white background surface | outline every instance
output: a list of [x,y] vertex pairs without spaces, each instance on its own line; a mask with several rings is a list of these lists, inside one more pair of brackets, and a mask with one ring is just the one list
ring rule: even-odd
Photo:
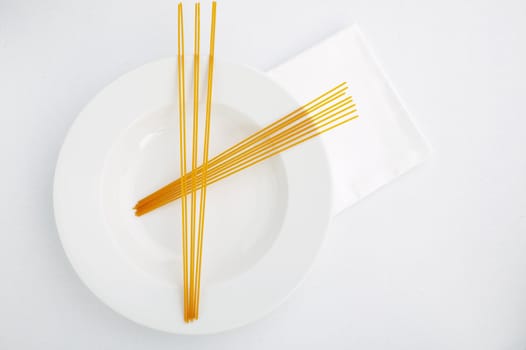
[[171,0],[147,1],[30,1],[0,0],[0,119],[1,123],[0,224],[0,349],[230,349],[296,347],[317,349],[323,347],[367,349],[526,349],[526,121],[523,103],[526,86],[526,5],[521,1],[225,1],[219,4],[217,55],[265,70],[356,20],[434,150],[427,163],[336,217],[322,251],[308,279],[285,304],[262,321],[232,332],[206,337],[181,337],[149,330],[120,317],[96,299],[78,279],[66,259],[57,236],[52,209],[52,180],[56,158],[67,129],[80,109],[101,88],[121,74],[148,61],[175,53],[176,2]]

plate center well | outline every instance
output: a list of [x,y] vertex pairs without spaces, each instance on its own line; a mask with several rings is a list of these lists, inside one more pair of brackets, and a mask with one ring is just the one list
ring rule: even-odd
[[[132,209],[136,201],[179,177],[179,127],[178,106],[170,105],[141,117],[123,132],[113,145],[107,157],[102,177],[101,196],[103,217],[109,228],[109,237],[129,262],[158,281],[172,285],[182,283],[181,214],[181,200],[178,200],[141,217],[136,217]],[[230,278],[242,273],[258,262],[270,248],[280,231],[287,205],[287,185],[284,165],[280,157],[275,157],[207,187],[207,194],[202,273],[203,283],[214,283]],[[225,105],[215,104],[212,109],[210,144],[210,158],[261,128],[243,114]],[[187,103],[187,158],[188,170],[191,165],[192,112],[191,104]],[[204,106],[200,106],[200,133],[202,137],[204,123]],[[199,141],[199,165],[202,161],[202,138]],[[188,209],[191,201],[188,196]]]

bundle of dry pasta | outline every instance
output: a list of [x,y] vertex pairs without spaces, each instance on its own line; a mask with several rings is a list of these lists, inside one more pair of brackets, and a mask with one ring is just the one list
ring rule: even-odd
[[146,214],[170,202],[183,197],[190,192],[186,184],[193,186],[199,186],[204,182],[209,185],[278,154],[292,147],[357,118],[356,109],[351,96],[344,96],[347,88],[346,83],[342,83],[302,106],[286,115],[214,157],[208,162],[207,169],[204,169],[204,165],[196,168],[190,173],[176,180],[138,201],[134,208],[137,216]]
[[[202,254],[207,181],[197,182],[198,147],[199,75],[200,53],[200,3],[195,3],[194,32],[193,109],[192,140],[191,165],[191,172],[187,175],[186,123],[185,88],[183,6],[179,2],[178,7],[178,51],[177,62],[179,102],[180,164],[181,177],[180,186],[183,191],[182,200],[182,239],[184,302],[184,321],[188,322],[198,319],[199,307]],[[208,71],[203,153],[203,163],[199,168],[200,179],[207,179],[210,130],[210,126],[214,60],[215,27],[216,19],[216,2],[212,2],[212,12],[210,38],[210,49]],[[188,206],[187,195],[190,195],[190,215],[188,215]],[[197,204],[199,196],[199,209]]]

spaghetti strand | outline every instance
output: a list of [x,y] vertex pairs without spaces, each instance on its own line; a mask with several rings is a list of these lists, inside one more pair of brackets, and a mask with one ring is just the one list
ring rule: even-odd
[[184,292],[184,319],[187,323],[189,318],[188,311],[188,276],[187,272],[188,268],[187,255],[187,247],[188,243],[187,238],[187,224],[186,177],[186,122],[185,99],[184,74],[184,41],[183,18],[183,12],[182,3],[178,3],[178,8],[178,82],[179,104],[179,123],[180,133],[179,138],[180,143],[179,147],[180,151],[180,166],[181,178],[182,200],[182,240]]
[[207,186],[206,181],[208,166],[209,140],[210,132],[211,107],[212,99],[213,77],[214,60],[215,40],[216,14],[216,2],[212,1],[212,8],[211,27],[210,36],[210,45],[209,60],[208,77],[205,124],[203,164],[202,176],[204,180],[201,184],[201,195],[198,238],[197,270],[197,282],[195,308],[195,317],[198,318],[199,312],[200,286],[200,281],[202,261],[202,254],[205,210],[206,192]]

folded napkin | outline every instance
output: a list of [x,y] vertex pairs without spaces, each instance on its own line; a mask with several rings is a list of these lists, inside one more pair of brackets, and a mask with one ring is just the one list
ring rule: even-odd
[[341,126],[321,136],[328,155],[333,181],[334,194],[333,215],[337,214],[372,192],[391,181],[423,161],[428,153],[428,146],[410,119],[398,96],[367,46],[357,24],[341,31],[284,63],[270,70],[268,74],[285,88],[299,101],[304,102],[344,81],[348,82],[349,92],[357,105],[359,118]]

